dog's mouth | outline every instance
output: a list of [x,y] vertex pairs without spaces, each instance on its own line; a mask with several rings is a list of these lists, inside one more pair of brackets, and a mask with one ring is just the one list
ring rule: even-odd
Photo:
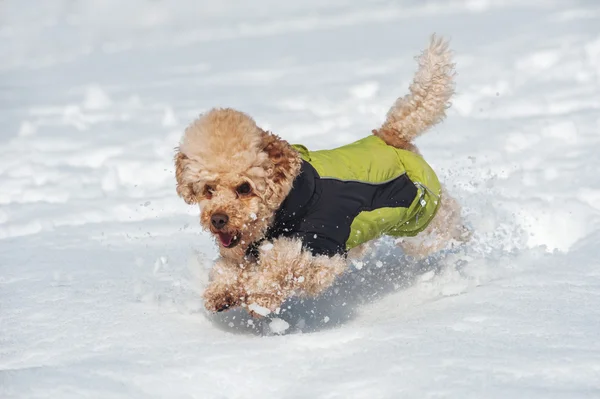
[[218,237],[221,245],[226,248],[232,248],[236,246],[240,241],[241,237],[241,233],[240,235],[239,232],[215,232]]

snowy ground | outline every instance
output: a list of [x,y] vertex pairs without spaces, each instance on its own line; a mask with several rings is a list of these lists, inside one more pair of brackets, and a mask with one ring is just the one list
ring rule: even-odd
[[[543,1],[490,0],[318,1],[146,1],[39,1],[0,1],[0,398],[600,398],[600,86],[600,4],[595,0]],[[408,266],[401,253],[384,242],[324,297],[312,302],[289,301],[290,309],[276,321],[252,321],[236,310],[213,318],[204,313],[199,294],[215,248],[197,224],[197,211],[176,197],[171,159],[184,125],[210,106],[233,106],[249,112],[262,124],[289,140],[322,149],[362,137],[379,124],[395,96],[404,94],[415,67],[414,58],[434,31],[451,38],[458,66],[458,94],[446,121],[417,143],[463,206],[476,235],[469,247],[423,265]]]

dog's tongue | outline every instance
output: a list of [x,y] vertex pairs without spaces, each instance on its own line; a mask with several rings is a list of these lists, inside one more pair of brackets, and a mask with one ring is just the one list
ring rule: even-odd
[[223,246],[227,247],[230,246],[233,240],[233,236],[232,234],[224,233],[218,233],[219,238]]

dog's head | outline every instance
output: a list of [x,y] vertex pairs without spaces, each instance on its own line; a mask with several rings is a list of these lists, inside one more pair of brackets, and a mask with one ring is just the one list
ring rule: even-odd
[[241,258],[250,244],[262,238],[266,230],[273,220],[274,214],[291,189],[293,181],[300,169],[301,160],[297,152],[286,142],[278,137],[259,128],[251,117],[241,112],[231,109],[213,109],[201,116],[187,127],[183,135],[178,152],[175,157],[177,192],[188,204],[199,204],[201,226],[213,234],[219,246],[221,255],[230,258]]

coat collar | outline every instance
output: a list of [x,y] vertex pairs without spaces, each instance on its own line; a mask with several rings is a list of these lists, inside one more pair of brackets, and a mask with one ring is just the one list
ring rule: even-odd
[[316,180],[318,176],[317,172],[311,164],[303,160],[301,166],[300,172],[296,177],[293,183],[290,192],[276,213],[273,227],[282,225],[288,222],[301,219],[306,213],[309,205],[315,193]]
[[278,210],[276,211],[273,223],[267,230],[263,238],[251,244],[246,251],[246,256],[253,256],[258,259],[258,248],[264,240],[282,236],[288,236],[292,234],[299,223],[306,214],[311,205],[316,199],[318,173],[311,164],[303,160],[301,166],[300,172],[295,178],[290,191]]

